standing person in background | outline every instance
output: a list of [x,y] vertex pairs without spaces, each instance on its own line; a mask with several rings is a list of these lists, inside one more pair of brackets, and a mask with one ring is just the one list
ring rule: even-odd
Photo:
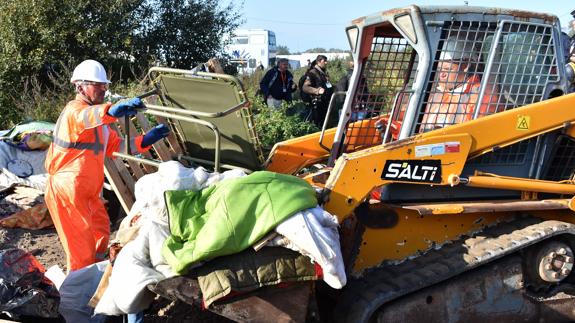
[[[355,104],[353,108],[355,111],[352,115],[350,120],[355,121],[363,119],[367,116],[367,105],[369,97],[369,93],[366,80],[365,75],[361,75],[355,96],[356,96]],[[348,90],[351,78],[354,68],[354,61],[348,61],[348,67],[345,75],[340,78],[336,85],[337,92],[347,92]],[[343,105],[343,100],[345,100],[345,95],[340,100],[339,106]]]
[[221,64],[218,59],[214,58],[212,58],[207,61],[207,71],[210,73],[225,74],[223,67],[222,68]]
[[283,101],[291,102],[292,98],[292,93],[297,89],[297,85],[294,83],[292,74],[288,69],[288,60],[284,58],[280,58],[277,63],[277,65],[266,73],[260,82],[260,89],[267,103],[268,107],[276,108],[280,106]]
[[191,69],[192,73],[203,72],[222,74],[225,74],[224,70],[221,65],[218,59],[214,58],[210,58],[207,62],[203,63],[200,64]]
[[263,71],[265,69],[261,61],[259,61],[258,60],[257,69]]
[[354,67],[354,62],[352,61],[348,61],[348,67],[345,75],[341,77],[339,81],[337,82],[336,87],[337,91],[340,91],[347,92]]
[[322,127],[327,111],[330,99],[333,93],[333,87],[329,80],[329,76],[327,73],[327,67],[328,61],[326,56],[322,55],[318,55],[316,59],[312,62],[310,67],[306,73],[306,77],[301,90],[303,93],[302,98],[308,105],[311,115],[311,121],[319,127]]
[[[60,115],[53,133],[54,138],[46,157],[45,166],[48,173],[45,200],[59,237],[67,256],[67,271],[70,272],[103,260],[108,246],[110,227],[110,221],[101,197],[104,180],[104,160],[106,156],[111,157],[113,152],[123,150],[124,141],[108,126],[122,117],[136,115],[137,109],[145,107],[139,98],[133,98],[113,104],[104,102],[105,93],[110,83],[104,68],[99,62],[92,60],[85,60],[74,69],[71,80],[77,93],[75,99],[69,102]],[[169,135],[169,128],[161,123],[144,135],[134,137],[131,145],[132,153],[147,151],[155,142]]]

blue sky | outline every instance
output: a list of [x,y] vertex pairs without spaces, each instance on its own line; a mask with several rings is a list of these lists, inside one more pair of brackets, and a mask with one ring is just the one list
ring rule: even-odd
[[461,1],[447,0],[440,2],[436,1],[409,1],[397,0],[393,1],[361,0],[329,0],[290,0],[286,1],[268,0],[244,0],[242,12],[245,21],[241,28],[259,28],[273,30],[276,35],[277,43],[288,47],[291,52],[302,51],[316,47],[349,49],[344,30],[351,20],[362,16],[397,7],[401,7],[412,4],[423,5],[462,5],[466,2],[473,6],[500,7],[549,13],[559,16],[562,27],[566,27],[572,18],[570,13],[575,7],[575,2],[571,4],[565,1],[550,0],[546,1],[520,0],[476,0]]

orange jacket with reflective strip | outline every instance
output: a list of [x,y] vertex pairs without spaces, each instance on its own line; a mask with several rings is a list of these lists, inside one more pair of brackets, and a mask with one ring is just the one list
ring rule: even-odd
[[[463,85],[451,91],[439,92],[433,94],[422,120],[422,130],[430,130],[452,124],[459,123],[473,119],[479,94],[479,90],[481,85],[479,77],[475,75],[467,80]],[[490,89],[486,88],[480,107],[479,117],[497,112],[497,107],[499,100],[497,95]]]
[[[66,173],[94,180],[94,183],[83,183],[89,185],[103,184],[104,174],[104,160],[105,156],[111,157],[113,152],[120,151],[124,145],[124,140],[107,125],[118,120],[106,113],[112,104],[108,103],[97,105],[91,105],[80,95],[76,95],[75,100],[70,101],[63,110],[56,124],[54,131],[54,139],[48,151],[45,164],[47,172],[51,175]],[[145,151],[150,148],[141,148],[142,136],[132,137],[132,153]]]

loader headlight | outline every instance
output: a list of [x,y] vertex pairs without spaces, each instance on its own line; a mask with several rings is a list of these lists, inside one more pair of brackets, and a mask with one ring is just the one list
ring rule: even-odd
[[346,32],[349,44],[352,52],[355,52],[357,45],[359,33],[359,31],[358,27],[354,26],[352,27],[348,27],[346,30]]

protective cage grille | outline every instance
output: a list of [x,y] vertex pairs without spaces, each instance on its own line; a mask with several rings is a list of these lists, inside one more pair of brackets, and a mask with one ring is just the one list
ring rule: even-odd
[[546,180],[558,181],[565,180],[573,180],[575,169],[575,140],[568,136],[560,136],[557,140],[553,147],[553,151],[549,165],[545,177]]
[[[543,100],[549,84],[559,82],[555,47],[552,26],[524,21],[472,21],[450,21],[444,23],[431,66],[430,79],[423,89],[423,99],[412,133],[421,133]],[[360,79],[352,102],[351,115],[347,127],[344,151],[348,152],[382,143],[383,134],[387,132],[374,117],[390,114],[390,119],[396,122],[391,124],[386,141],[396,139],[412,92],[418,89],[412,89],[418,66],[418,55],[405,39],[391,36],[373,38],[370,54],[364,63]],[[482,163],[498,163],[510,161],[516,165],[525,162],[525,142],[512,149],[503,149],[475,161]]]
[[552,26],[525,22],[505,21],[497,28],[497,22],[445,22],[433,65],[432,77],[426,89],[425,98],[416,132],[424,132],[467,121],[486,115],[537,102],[543,99],[546,87],[549,83],[558,81],[555,52],[552,34]]
[[389,113],[396,99],[403,99],[403,96],[397,95],[410,87],[413,82],[417,66],[417,54],[404,38],[389,37],[374,37],[371,47],[371,53],[364,64],[359,84],[353,99],[350,119],[346,133],[345,152],[353,151],[359,148],[381,144],[383,131],[375,121],[368,119]]

